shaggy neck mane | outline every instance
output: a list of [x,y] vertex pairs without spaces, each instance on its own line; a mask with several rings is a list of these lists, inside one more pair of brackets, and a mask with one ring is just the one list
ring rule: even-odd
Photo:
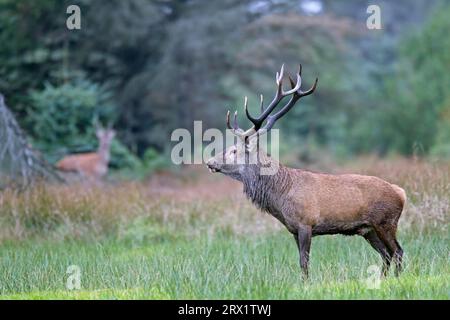
[[278,163],[278,171],[273,175],[265,175],[261,174],[261,169],[265,166],[269,165],[275,161],[266,155],[264,161],[260,164],[247,165],[245,172],[242,175],[243,190],[247,197],[260,209],[270,213],[277,211],[277,205],[282,195],[288,192],[292,185],[292,181],[287,168]]

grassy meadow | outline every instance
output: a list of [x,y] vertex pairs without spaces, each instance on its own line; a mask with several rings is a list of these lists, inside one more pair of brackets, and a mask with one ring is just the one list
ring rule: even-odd
[[[450,299],[449,215],[450,209],[450,164],[419,160],[362,158],[346,166],[326,168],[333,172],[356,172],[380,176],[405,188],[409,197],[407,208],[400,221],[399,240],[405,251],[405,270],[398,279],[391,275],[377,284],[376,266],[381,266],[381,259],[361,237],[325,236],[313,238],[311,254],[310,279],[306,282],[301,279],[297,251],[293,238],[274,218],[255,209],[245,198],[238,183],[220,175],[209,175],[205,168],[191,168],[175,173],[159,173],[144,182],[113,182],[103,185],[38,185],[21,194],[7,189],[0,194],[0,299],[309,299]],[[70,291],[66,285],[72,274],[68,267],[78,266],[81,288]]]

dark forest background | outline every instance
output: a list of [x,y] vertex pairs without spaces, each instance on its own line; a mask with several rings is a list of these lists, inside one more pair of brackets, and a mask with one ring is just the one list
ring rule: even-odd
[[[383,156],[393,154],[450,157],[450,4],[446,1],[372,1],[350,0],[344,1],[320,0],[312,1],[321,6],[320,12],[313,13],[307,10],[309,1],[263,0],[254,1],[148,0],[69,1],[53,0],[28,1],[0,0],[0,91],[36,148],[52,162],[69,153],[93,150],[96,146],[93,123],[97,118],[103,123],[113,123],[119,135],[113,146],[113,167],[124,168],[158,165],[171,147],[170,134],[176,128],[191,128],[194,120],[204,120],[204,127],[225,128],[225,113],[228,108],[242,110],[243,95],[249,95],[251,112],[257,113],[260,92],[269,100],[274,92],[274,75],[283,62],[292,71],[302,62],[305,88],[319,76],[319,84],[317,92],[303,101],[278,124],[287,147],[294,146],[300,157],[313,161],[318,149],[338,158],[371,153]],[[71,4],[80,5],[82,15],[82,29],[69,31],[66,27],[66,7]],[[381,6],[382,30],[366,29],[367,8],[370,3]]]

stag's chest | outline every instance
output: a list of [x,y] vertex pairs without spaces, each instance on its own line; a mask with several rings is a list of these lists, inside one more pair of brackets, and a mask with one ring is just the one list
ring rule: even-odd
[[250,193],[246,192],[246,195],[253,204],[259,209],[264,212],[269,214],[278,220],[283,224],[289,229],[289,223],[287,218],[283,212],[283,200],[279,198],[276,199],[270,195],[256,192],[254,193]]
[[251,202],[262,211],[271,215],[282,223],[290,230],[295,228],[295,212],[296,214],[295,204],[289,191],[290,184],[281,179],[274,179],[270,177],[259,177],[252,180],[244,180],[244,192]]

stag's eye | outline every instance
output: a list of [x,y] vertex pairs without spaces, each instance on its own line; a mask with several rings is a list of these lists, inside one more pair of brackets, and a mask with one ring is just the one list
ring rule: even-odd
[[236,154],[237,153],[237,149],[233,149],[232,152],[232,154]]

